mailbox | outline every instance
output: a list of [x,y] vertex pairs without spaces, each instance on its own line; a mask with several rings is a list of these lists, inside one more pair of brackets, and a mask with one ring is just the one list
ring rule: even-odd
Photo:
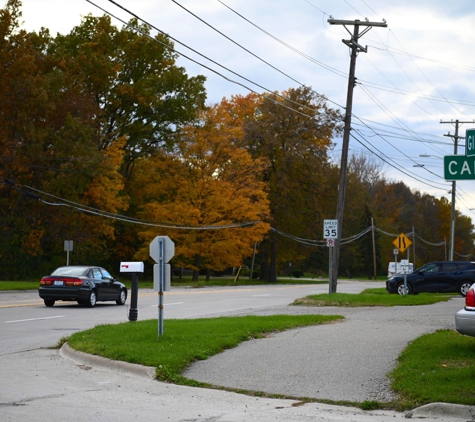
[[142,262],[121,262],[120,267],[120,272],[135,273],[141,272],[142,274],[144,271],[144,263]]

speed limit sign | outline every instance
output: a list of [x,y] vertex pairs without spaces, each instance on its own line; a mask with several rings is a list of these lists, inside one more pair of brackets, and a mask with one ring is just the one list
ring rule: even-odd
[[334,219],[335,220],[331,220],[326,219],[324,222],[323,231],[323,235],[324,239],[337,239],[338,237],[338,220]]

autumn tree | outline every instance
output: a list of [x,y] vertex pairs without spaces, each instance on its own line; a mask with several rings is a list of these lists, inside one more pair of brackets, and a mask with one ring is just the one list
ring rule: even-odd
[[[253,159],[245,148],[236,147],[236,139],[243,137],[243,127],[226,113],[226,107],[221,104],[211,106],[201,112],[198,119],[192,124],[182,128],[178,135],[173,152],[162,151],[137,163],[136,175],[133,180],[136,196],[142,205],[139,215],[144,219],[163,223],[162,228],[148,227],[139,233],[145,245],[139,255],[142,259],[148,255],[148,246],[156,235],[168,235],[176,244],[174,265],[193,268],[195,281],[200,269],[224,270],[229,267],[240,267],[244,258],[252,254],[254,242],[260,241],[270,227],[264,222],[269,214],[264,182],[258,180],[264,164],[261,159]],[[236,224],[235,229],[222,227]]]
[[[51,271],[51,267],[64,263],[63,240],[68,239],[76,240],[73,257],[78,262],[114,260],[115,248],[123,242],[116,242],[117,222],[83,211],[90,206],[105,212],[125,212],[130,206],[125,180],[132,172],[134,160],[164,146],[163,139],[193,117],[204,102],[203,76],[188,78],[184,69],[175,65],[176,56],[172,50],[173,46],[165,36],[157,36],[155,41],[144,35],[149,29],[141,25],[142,35],[127,28],[120,30],[113,26],[108,17],[96,18],[88,15],[70,34],[52,38],[47,30],[29,33],[20,28],[21,1],[9,0],[6,7],[0,10],[0,162],[0,213],[1,219],[0,262],[9,262],[11,268],[29,268],[30,274]],[[32,191],[40,194],[42,202],[32,200],[24,194]]]
[[[0,251],[0,261],[7,263],[2,268],[14,268],[27,271],[23,276],[31,276],[36,270],[41,271],[50,261],[50,257],[60,250],[65,235],[62,229],[74,227],[69,213],[63,213],[60,207],[51,208],[30,199],[31,189],[46,191],[57,197],[66,197],[74,201],[79,200],[84,190],[90,183],[98,157],[96,153],[92,111],[94,105],[81,95],[57,70],[57,63],[46,55],[46,49],[51,40],[48,31],[29,33],[20,28],[21,1],[10,0],[5,9],[0,10],[0,141],[2,153],[0,159],[0,175],[7,184],[0,187],[0,209],[2,224]],[[50,197],[49,202],[58,202]],[[76,211],[73,219],[79,217]]]
[[179,127],[193,119],[197,111],[203,107],[206,96],[203,76],[189,77],[183,68],[176,65],[177,54],[173,50],[173,44],[166,35],[158,34],[154,37],[150,36],[150,27],[133,20],[121,29],[113,25],[109,16],[96,17],[89,15],[67,35],[57,35],[49,49],[50,54],[61,61],[60,69],[68,73],[87,95],[93,98],[97,108],[97,118],[101,148],[106,148],[120,137],[126,137],[125,155],[123,173],[126,178],[130,177],[136,159],[154,152],[158,146],[163,146],[166,139],[171,140],[171,134]]
[[[339,113],[327,106],[325,98],[307,87],[286,90],[282,93],[262,94],[255,105],[253,111],[246,119],[244,145],[252,156],[264,160],[265,167],[261,174],[262,180],[266,183],[269,194],[270,206],[270,213],[269,223],[276,229],[302,237],[317,238],[322,235],[315,222],[327,217],[328,201],[335,195],[327,182],[327,176],[330,165],[327,153],[332,144],[332,138],[339,130]],[[272,282],[276,281],[278,261],[278,255],[282,261],[301,260],[308,251],[271,232],[260,249],[261,261],[261,278]],[[242,99],[235,97],[234,102],[237,108],[241,107]]]

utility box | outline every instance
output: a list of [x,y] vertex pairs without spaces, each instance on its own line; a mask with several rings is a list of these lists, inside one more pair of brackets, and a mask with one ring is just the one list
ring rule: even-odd
[[120,272],[135,273],[143,273],[144,271],[144,263],[142,262],[121,262],[120,267]]

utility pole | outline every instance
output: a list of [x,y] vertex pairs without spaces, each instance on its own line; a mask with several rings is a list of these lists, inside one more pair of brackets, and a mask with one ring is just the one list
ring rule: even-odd
[[[452,181],[451,200],[451,215],[450,238],[449,261],[453,261],[454,249],[454,243],[455,221],[455,212],[456,190],[456,181],[454,180]],[[464,124],[474,123],[474,121],[470,121],[462,122],[458,120],[452,121],[442,121],[441,119],[440,124],[454,124],[455,128],[455,134],[450,136],[450,132],[445,136],[452,137],[454,142],[454,155],[457,155],[458,143],[458,139],[464,139],[466,138],[458,135],[459,129],[459,125]]]
[[[331,25],[343,25],[352,38],[349,40],[342,40],[351,50],[351,54],[349,75],[345,116],[344,121],[344,128],[339,180],[337,209],[336,218],[338,222],[338,237],[335,241],[333,253],[331,292],[336,294],[340,251],[344,209],[345,201],[348,155],[350,134],[351,130],[351,123],[353,96],[353,90],[356,83],[355,72],[357,52],[367,52],[367,47],[362,47],[359,43],[359,38],[366,34],[373,27],[387,27],[386,21],[380,22],[371,22],[367,20],[363,21],[357,20],[352,21],[346,20],[335,20],[331,15],[327,22]],[[353,33],[348,30],[347,26],[354,26]],[[366,27],[360,34],[360,27]]]

